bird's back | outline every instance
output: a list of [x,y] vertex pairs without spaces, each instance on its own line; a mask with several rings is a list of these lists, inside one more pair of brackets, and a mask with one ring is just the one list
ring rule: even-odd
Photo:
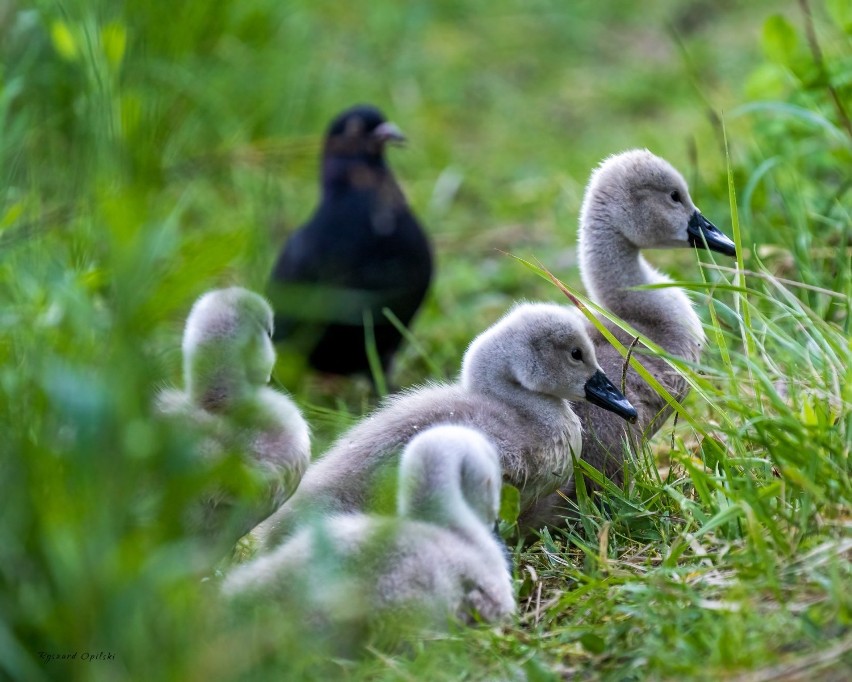
[[344,187],[326,195],[311,220],[296,232],[287,243],[273,270],[270,292],[276,311],[276,339],[293,338],[292,343],[308,351],[310,365],[322,371],[347,374],[368,370],[369,365],[365,348],[365,320],[373,325],[376,348],[386,368],[403,338],[382,311],[387,307],[404,324],[409,324],[425,297],[432,276],[432,255],[428,240],[389,172],[363,187]]
[[397,396],[340,437],[327,454],[309,468],[295,494],[269,518],[255,529],[254,534],[263,545],[273,547],[292,532],[296,524],[315,514],[361,511],[374,508],[378,500],[384,499],[380,485],[393,466],[397,465],[402,449],[415,435],[432,426],[446,424],[469,426],[484,434],[499,453],[504,479],[521,490],[524,504],[553,491],[571,473],[572,455],[580,455],[580,428],[573,413],[566,410],[566,420],[554,430],[538,423],[533,415],[525,414],[498,400],[476,393],[466,391],[457,385],[434,385]]
[[515,607],[509,567],[500,541],[483,527],[482,532],[469,535],[428,523],[401,518],[356,514],[337,514],[305,526],[277,549],[236,570],[226,581],[225,590],[229,595],[263,593],[270,596],[288,595],[320,614],[324,619],[362,626],[373,618],[395,612],[418,620],[420,625],[444,626],[450,616],[471,622],[474,610],[486,621],[495,621],[511,613]]

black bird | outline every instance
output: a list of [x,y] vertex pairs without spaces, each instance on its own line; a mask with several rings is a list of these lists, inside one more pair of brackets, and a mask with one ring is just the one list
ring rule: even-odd
[[288,239],[274,267],[269,293],[275,312],[275,339],[307,357],[309,365],[320,372],[347,375],[370,372],[367,349],[374,343],[383,370],[387,372],[403,337],[382,311],[387,307],[402,324],[408,326],[423,301],[432,277],[432,254],[430,244],[386,162],[384,152],[387,144],[404,142],[404,134],[375,107],[363,105],[346,110],[332,121],[326,135],[322,158],[320,204],[310,220]]

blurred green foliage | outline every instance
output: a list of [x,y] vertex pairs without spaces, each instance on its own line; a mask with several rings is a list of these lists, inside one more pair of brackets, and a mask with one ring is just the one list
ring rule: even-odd
[[[848,561],[849,455],[852,444],[850,328],[852,15],[843,0],[744,3],[679,0],[639,3],[539,0],[338,3],[325,0],[185,2],[12,0],[0,5],[0,334],[0,676],[15,679],[295,679],[311,676],[436,679],[549,679],[574,673],[606,679],[707,678],[804,659],[819,648],[839,652],[810,667],[848,663],[850,614]],[[466,343],[518,297],[560,300],[558,291],[499,251],[538,259],[572,285],[578,284],[574,240],[577,211],[589,171],[602,157],[629,147],[647,146],[683,169],[704,212],[726,231],[739,206],[747,279],[708,267],[697,272],[693,253],[666,253],[664,269],[694,284],[711,343],[703,368],[686,368],[698,385],[687,406],[708,433],[669,426],[642,454],[630,487],[605,486],[606,512],[581,497],[582,528],[548,533],[530,551],[515,551],[523,608],[517,624],[413,644],[406,657],[371,655],[359,663],[331,662],[275,604],[247,617],[220,613],[210,567],[219,557],[184,534],[180,518],[198,493],[228,471],[201,469],[183,438],[149,418],[153,393],[179,376],[181,325],[192,301],[207,288],[235,283],[261,290],[278,246],[316,203],[319,136],[332,115],[359,100],[378,104],[408,133],[412,145],[390,161],[436,243],[439,279],[399,365],[398,384],[453,376]],[[317,434],[315,453],[369,406],[356,390],[331,403],[309,385],[294,388]],[[42,661],[38,653],[114,651],[115,661]]]

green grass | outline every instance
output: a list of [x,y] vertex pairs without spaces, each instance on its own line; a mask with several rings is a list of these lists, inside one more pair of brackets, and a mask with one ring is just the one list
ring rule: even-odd
[[[848,679],[852,665],[850,453],[852,446],[852,177],[852,16],[843,1],[802,2],[519,2],[355,3],[259,0],[211,3],[88,2],[6,2],[0,14],[0,679],[507,679]],[[682,169],[703,212],[739,243],[739,266],[690,252],[650,254],[694,297],[710,342],[699,367],[673,360],[694,387],[679,416],[634,454],[628,485],[615,487],[581,464],[582,477],[602,484],[602,501],[579,494],[580,522],[513,551],[520,605],[519,618],[502,628],[464,630],[412,643],[407,653],[372,650],[357,662],[332,661],[277,604],[249,617],[221,613],[206,550],[184,536],[179,517],[201,489],[229,472],[200,470],[178,437],[150,420],[150,405],[157,388],[179,379],[181,327],[191,302],[207,288],[235,283],[262,290],[277,248],[316,203],[319,136],[331,115],[359,100],[380,104],[412,141],[390,161],[437,246],[438,278],[392,379],[398,386],[455,376],[465,345],[518,298],[566,301],[559,289],[505,253],[541,264],[579,293],[575,246],[577,212],[589,171],[603,156],[644,145]],[[312,381],[294,391],[316,433],[315,453],[371,407],[362,385],[339,386],[331,397]],[[79,652],[76,661],[42,661],[41,653]],[[83,652],[113,651],[113,661],[80,661]]]

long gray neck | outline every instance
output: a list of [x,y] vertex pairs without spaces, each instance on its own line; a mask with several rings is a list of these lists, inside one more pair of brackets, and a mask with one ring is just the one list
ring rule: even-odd
[[434,524],[443,527],[471,532],[475,532],[483,523],[467,502],[462,491],[461,462],[457,454],[449,447],[446,452],[439,452],[431,449],[420,453],[414,470],[410,472],[408,480],[403,481],[404,490],[399,501],[399,511],[401,516]]
[[668,351],[689,359],[697,359],[697,346],[704,340],[701,323],[685,293],[680,288],[672,288],[634,291],[631,287],[672,281],[651,266],[636,247],[606,220],[590,220],[580,231],[580,263],[583,282],[592,299],[600,305],[630,323]]
[[210,412],[221,413],[231,412],[238,409],[253,397],[255,392],[241,372],[236,364],[230,366],[226,364],[213,365],[201,362],[191,363],[185,365],[184,371],[185,385],[190,398],[194,404]]

